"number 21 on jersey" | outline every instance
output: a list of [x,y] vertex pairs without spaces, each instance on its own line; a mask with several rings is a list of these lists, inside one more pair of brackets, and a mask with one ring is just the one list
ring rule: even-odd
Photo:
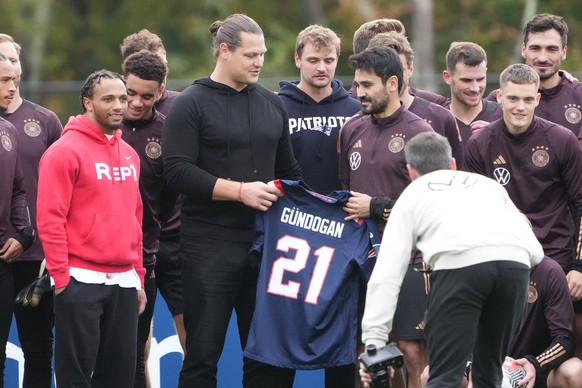
[[[285,272],[298,273],[304,270],[306,266],[311,253],[311,248],[308,241],[304,239],[286,235],[278,239],[276,250],[287,253],[291,250],[295,250],[295,256],[291,258],[280,256],[273,263],[267,291],[269,293],[293,299],[298,299],[301,282],[291,281],[284,282],[284,276]],[[335,251],[335,249],[328,246],[322,246],[313,252],[316,262],[312,273],[309,279],[307,292],[305,298],[305,302],[312,304],[317,304],[326,277]],[[307,276],[303,277],[307,280]]]

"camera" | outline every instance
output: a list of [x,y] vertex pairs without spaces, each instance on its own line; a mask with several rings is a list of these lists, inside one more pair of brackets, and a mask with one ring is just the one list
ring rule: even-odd
[[390,379],[389,368],[400,368],[403,363],[403,355],[394,342],[393,342],[381,348],[377,349],[375,345],[370,345],[366,346],[366,352],[360,354],[359,359],[366,368],[373,379],[373,388],[391,388]]

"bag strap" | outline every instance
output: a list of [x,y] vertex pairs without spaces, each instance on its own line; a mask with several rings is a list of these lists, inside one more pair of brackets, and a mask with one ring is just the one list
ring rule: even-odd
[[46,258],[44,258],[41,263],[38,276],[39,278],[42,277],[45,271],[46,267]]

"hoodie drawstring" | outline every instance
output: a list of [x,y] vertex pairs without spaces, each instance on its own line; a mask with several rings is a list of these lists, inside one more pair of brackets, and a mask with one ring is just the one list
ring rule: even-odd
[[229,122],[230,114],[230,91],[227,91],[227,96],[226,117],[226,125],[228,133],[227,134],[227,156],[226,169],[227,167],[226,175],[229,179],[231,178],[230,171],[230,163],[231,157],[230,159],[231,149],[230,138],[231,134]]
[[247,93],[248,109],[248,120],[250,137],[251,151],[252,163],[253,173],[257,175],[257,172],[255,160],[253,132],[252,120],[251,103],[251,96],[252,90],[248,90],[250,91]]

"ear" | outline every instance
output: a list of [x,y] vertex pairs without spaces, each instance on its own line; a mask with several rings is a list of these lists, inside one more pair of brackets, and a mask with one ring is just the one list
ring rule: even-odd
[[562,56],[562,60],[565,60],[567,55],[567,47],[566,45],[563,49]]
[[219,48],[219,56],[223,58],[223,59],[227,59],[230,51],[227,44],[223,42],[224,43],[220,43]]
[[301,60],[298,54],[296,53],[294,53],[294,58],[296,67],[299,68],[300,68],[301,64]]
[[496,99],[498,103],[501,103],[502,93],[501,89],[498,89],[495,91],[496,95]]
[[540,101],[541,97],[541,93],[538,92],[536,95],[535,100],[536,100],[536,104],[535,106],[537,107]]
[[410,62],[409,67],[410,76],[412,76],[412,75],[414,71],[414,66],[413,62]]
[[161,84],[159,89],[160,91],[159,90],[160,95],[163,94],[163,93],[166,89],[166,82],[165,82]]
[[392,91],[398,93],[398,78],[394,75],[390,77],[389,77],[387,81],[386,82],[386,86],[388,91]]
[[162,83],[158,88],[156,92],[156,95],[155,100],[158,100],[162,95],[165,89],[165,83]]
[[522,58],[524,58],[525,60],[526,54],[526,47],[525,43],[522,43],[521,48],[521,52]]
[[451,162],[450,169],[453,170],[457,170],[457,167],[455,158],[453,158],[455,157],[451,158]]
[[444,82],[448,85],[451,85],[451,81],[452,75],[447,71],[449,70],[444,70],[443,73],[443,78]]
[[92,103],[90,99],[86,97],[83,97],[83,106],[84,106],[86,111],[89,112],[93,111],[92,110]]
[[412,181],[416,180],[420,175],[411,165],[407,163],[406,165],[409,176],[411,180]]

